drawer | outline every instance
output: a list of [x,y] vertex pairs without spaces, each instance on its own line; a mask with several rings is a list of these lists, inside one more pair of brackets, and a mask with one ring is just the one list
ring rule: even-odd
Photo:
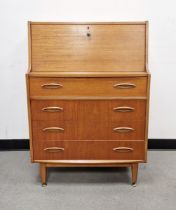
[[31,110],[32,120],[40,120],[44,121],[45,120],[49,121],[55,120],[59,120],[63,121],[64,120],[68,121],[73,120],[77,120],[93,122],[108,121],[112,122],[121,121],[145,121],[146,105],[146,100],[80,100],[82,101],[74,100],[31,100]]
[[75,101],[68,100],[70,101],[54,100],[32,100],[31,103],[31,114],[32,120],[47,120],[45,121],[59,120],[63,121],[64,120],[68,121],[71,120],[76,120],[77,118],[77,103],[75,103]]
[[111,122],[124,121],[122,122],[129,121],[145,121],[146,111],[146,100],[114,100],[109,102],[109,119]]
[[115,141],[52,141],[42,142],[42,141],[33,146],[34,152],[34,159],[37,160],[144,160],[145,148],[145,142],[143,141],[123,141],[119,142]]
[[145,97],[147,88],[147,77],[126,77],[122,78],[30,78],[30,97],[37,96],[43,96],[52,97],[57,96],[68,97],[66,96],[73,97],[87,97],[91,96],[104,97],[133,97],[131,96]]
[[35,141],[39,141],[39,140],[43,141],[52,140],[50,141],[57,140],[72,140],[77,139],[78,134],[77,133],[77,127],[78,129],[77,122],[75,121],[36,121],[32,121],[33,136],[33,140]]
[[108,122],[104,121],[96,122],[98,121],[93,122],[84,120],[86,121],[33,121],[32,123],[33,133],[33,137],[34,141],[40,141],[40,140],[44,141],[51,140],[51,141],[56,140],[88,140],[86,139],[95,140],[117,140],[115,141],[122,140],[144,140],[145,138],[145,122],[139,121],[133,122],[129,121],[123,122]]

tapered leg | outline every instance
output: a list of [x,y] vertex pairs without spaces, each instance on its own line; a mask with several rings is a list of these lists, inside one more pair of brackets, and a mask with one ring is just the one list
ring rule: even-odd
[[136,163],[131,165],[132,181],[132,185],[135,186],[136,186],[137,179],[138,171],[138,164]]
[[47,185],[46,181],[46,177],[47,169],[44,163],[40,163],[40,174],[41,178],[42,186],[46,186]]

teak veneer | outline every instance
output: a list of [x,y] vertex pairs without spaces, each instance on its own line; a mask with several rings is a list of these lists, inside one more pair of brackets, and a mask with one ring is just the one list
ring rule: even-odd
[[38,22],[28,22],[29,52],[29,65],[26,77],[28,108],[30,141],[30,152],[32,162],[40,164],[40,171],[42,184],[46,186],[46,171],[47,167],[93,167],[130,167],[132,171],[132,184],[135,185],[137,180],[138,164],[147,161],[148,122],[149,102],[150,76],[148,69],[148,21],[144,22],[109,22],[102,23],[96,22],[92,23],[88,22],[84,23]]

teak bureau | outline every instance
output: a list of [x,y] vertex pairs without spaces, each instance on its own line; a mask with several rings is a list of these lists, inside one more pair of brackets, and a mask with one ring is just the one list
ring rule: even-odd
[[29,125],[30,135],[30,150],[32,162],[39,163],[42,183],[44,186],[46,183],[46,171],[47,167],[66,167],[87,166],[131,167],[132,173],[132,184],[135,184],[137,180],[138,164],[147,160],[148,120],[150,76],[147,65],[148,55],[148,22],[86,23],[66,23],[28,22],[29,46],[29,69],[26,75],[28,100]]

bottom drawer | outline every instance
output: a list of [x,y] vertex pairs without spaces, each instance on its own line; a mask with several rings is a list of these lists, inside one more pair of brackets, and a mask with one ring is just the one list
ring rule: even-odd
[[109,141],[52,141],[38,142],[33,145],[34,155],[34,160],[144,160],[145,152],[145,142],[143,141],[111,141],[107,140]]

